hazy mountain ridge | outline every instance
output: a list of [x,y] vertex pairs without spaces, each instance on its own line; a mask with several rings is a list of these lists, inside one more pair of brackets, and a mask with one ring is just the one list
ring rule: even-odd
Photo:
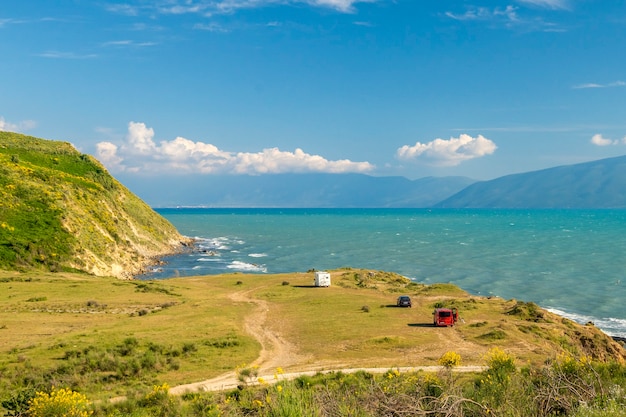
[[583,163],[556,167],[542,170],[504,176],[489,181],[477,182],[435,205],[441,208],[544,208],[548,209],[565,208],[592,209],[626,208],[626,156],[622,156]]
[[197,206],[211,207],[310,208],[389,208],[428,207],[456,193],[476,181],[465,177],[429,177],[413,180],[398,176],[378,177],[361,174],[277,174],[258,176],[213,176],[189,177],[180,176],[160,177],[153,181],[135,176],[122,178],[123,182],[154,207]]
[[78,270],[97,275],[129,277],[139,272],[155,257],[178,250],[185,240],[172,225],[111,176],[101,164],[91,156],[79,153],[70,143],[45,140],[9,132],[0,132],[0,269],[19,269],[40,268],[50,270]]
[[378,177],[361,174],[278,174],[258,176],[226,176],[166,177],[150,182],[145,178],[129,177],[123,181],[154,207],[196,206],[211,207],[350,208],[575,208],[626,208],[626,155],[578,164],[562,166],[524,173],[508,175],[491,180],[478,182],[466,177],[428,177],[412,180],[400,176]]

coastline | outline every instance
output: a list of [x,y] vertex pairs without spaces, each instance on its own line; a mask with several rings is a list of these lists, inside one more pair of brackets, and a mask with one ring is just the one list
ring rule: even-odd
[[180,235],[175,239],[174,239],[167,250],[156,254],[152,254],[146,257],[144,261],[140,262],[140,266],[130,273],[128,279],[133,280],[137,279],[138,276],[146,276],[162,266],[167,265],[167,262],[163,260],[163,258],[188,253],[193,253],[197,248],[197,239],[190,237]]
[[168,259],[161,272],[145,278],[156,279],[174,276],[213,275],[228,273],[251,273],[268,274],[315,269],[332,270],[348,266],[374,270],[392,271],[425,284],[452,283],[476,295],[523,299],[548,309],[556,309],[565,317],[583,325],[590,321],[611,336],[626,337],[626,317],[620,302],[626,295],[626,284],[622,282],[623,271],[618,261],[621,255],[620,245],[607,247],[606,242],[621,240],[626,232],[626,224],[614,211],[470,210],[413,210],[301,209],[295,210],[271,209],[161,209],[157,210],[184,235],[197,237],[199,246],[207,251]]

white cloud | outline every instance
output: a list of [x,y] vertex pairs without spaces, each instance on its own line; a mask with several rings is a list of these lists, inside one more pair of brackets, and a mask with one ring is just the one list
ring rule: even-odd
[[626,82],[618,80],[618,81],[613,82],[605,84],[591,83],[586,83],[573,86],[572,88],[577,89],[601,88],[625,87],[626,87]]
[[111,169],[116,170],[120,170],[123,159],[117,155],[118,147],[114,144],[110,142],[99,142],[96,146],[98,158],[104,163]]
[[95,54],[79,54],[72,52],[51,51],[47,51],[36,55],[43,58],[62,59],[78,59],[76,60],[85,59],[91,59],[99,57]]
[[198,14],[208,16],[215,14],[227,13],[231,13],[241,9],[249,9],[280,5],[295,5],[304,3],[314,7],[320,7],[333,9],[345,13],[351,13],[355,11],[355,6],[359,3],[373,3],[381,0],[199,0],[195,1],[187,0],[160,0],[147,3],[141,6],[117,5],[108,5],[107,10],[114,13],[135,16],[143,12],[149,13],[172,14]]
[[125,148],[136,154],[143,155],[150,155],[155,153],[156,149],[156,145],[153,140],[154,134],[154,130],[151,128],[147,128],[144,123],[140,123],[130,122],[128,128],[128,134],[127,139],[130,146]]
[[[462,13],[449,11],[445,13],[445,16],[458,21],[473,22],[486,24],[493,28],[498,28],[503,27],[515,30],[521,30],[525,32],[533,32],[537,31],[548,32],[564,32],[568,30],[556,23],[546,21],[543,15],[544,11],[534,11],[527,7],[509,5],[497,7],[471,6],[467,6]],[[543,9],[547,8],[554,9],[567,9],[565,1],[549,0],[518,0],[518,2],[536,6]]]
[[131,40],[120,40],[116,41],[111,41],[105,42],[101,44],[103,47],[141,47],[154,46],[158,44],[154,42],[138,42]]
[[307,0],[306,2],[315,6],[329,7],[344,12],[353,12],[355,3],[371,3],[377,0]]
[[427,143],[416,142],[414,146],[405,145],[397,150],[397,157],[402,160],[423,160],[427,165],[440,166],[454,166],[458,165],[464,161],[481,157],[488,155],[493,154],[497,148],[494,142],[480,135],[475,138],[466,134],[462,134],[457,138],[450,138],[449,140],[439,139],[439,138]]
[[230,31],[219,24],[214,22],[209,22],[211,23],[199,23],[194,25],[192,29],[200,30],[217,33],[226,33]]
[[119,146],[111,142],[102,142],[97,145],[97,157],[110,169],[116,171],[163,173],[246,174],[255,175],[272,173],[305,172],[325,172],[329,173],[366,172],[373,170],[374,166],[368,162],[353,162],[349,160],[328,160],[321,156],[309,154],[298,148],[293,152],[270,148],[255,153],[243,152],[238,153],[221,150],[211,144],[193,141],[180,136],[170,141],[162,141],[157,144],[154,140],[154,130],[143,123],[129,122],[128,133],[124,142]]
[[139,8],[128,4],[110,4],[106,6],[107,10],[111,12],[125,15],[130,16],[137,16],[139,13]]
[[17,123],[12,123],[7,121],[2,117],[0,115],[0,131],[23,132],[35,128],[37,124],[34,120],[27,120],[21,121]]
[[469,9],[464,14],[457,14],[450,12],[445,12],[446,16],[456,20],[464,21],[473,20],[481,20],[485,21],[496,20],[501,20],[503,19],[510,22],[515,22],[519,20],[516,12],[517,8],[513,6],[509,5],[504,8],[497,7],[493,9],[485,7],[477,7]]
[[591,138],[590,142],[595,145],[598,146],[609,146],[613,145],[626,144],[626,137],[622,138],[621,140],[605,138],[600,134],[596,134]]
[[544,8],[555,9],[568,9],[568,0],[518,0],[519,3],[527,4]]

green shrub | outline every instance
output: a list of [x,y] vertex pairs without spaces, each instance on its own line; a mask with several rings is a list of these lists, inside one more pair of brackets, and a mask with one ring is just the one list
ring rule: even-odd
[[14,393],[7,399],[3,400],[0,404],[4,409],[8,411],[7,416],[12,417],[25,416],[28,410],[30,402],[36,395],[36,391],[32,388],[27,388],[18,391]]
[[486,341],[490,341],[501,340],[506,339],[507,335],[506,332],[500,329],[495,329],[491,331],[478,336],[478,338]]

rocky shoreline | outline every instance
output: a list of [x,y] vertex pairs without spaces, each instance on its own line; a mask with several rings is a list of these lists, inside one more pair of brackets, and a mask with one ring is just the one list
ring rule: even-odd
[[617,342],[622,345],[622,347],[626,348],[626,337],[615,336],[611,336],[613,340]]

